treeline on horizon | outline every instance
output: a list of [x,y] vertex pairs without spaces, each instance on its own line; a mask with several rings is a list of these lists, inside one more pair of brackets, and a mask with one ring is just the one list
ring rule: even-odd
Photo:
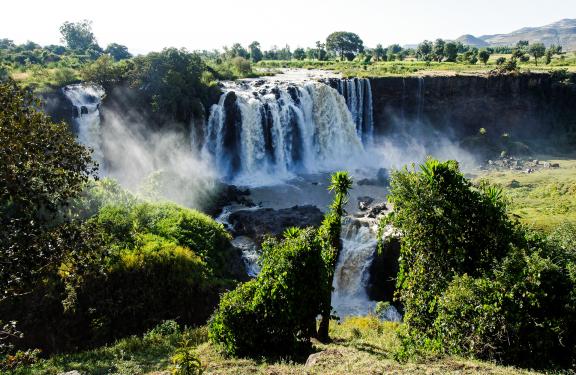
[[[232,79],[256,76],[252,69],[252,64],[268,61],[352,61],[363,64],[370,64],[376,62],[414,60],[426,62],[447,62],[469,64],[486,63],[493,54],[512,54],[511,61],[528,62],[531,56],[537,64],[539,59],[544,58],[544,63],[549,64],[555,55],[563,56],[562,47],[553,45],[547,48],[541,43],[530,44],[526,41],[520,41],[514,46],[478,48],[466,45],[459,41],[451,41],[440,39],[433,41],[425,40],[415,48],[407,48],[394,43],[385,48],[381,43],[372,48],[368,48],[357,34],[350,32],[334,32],[324,41],[316,41],[314,46],[305,48],[299,47],[293,49],[288,45],[281,47],[274,46],[266,51],[257,40],[246,46],[236,43],[219,50],[200,50],[189,52],[184,49],[180,51],[197,55],[214,75],[216,79]],[[13,75],[19,72],[29,72],[36,77],[33,81],[47,82],[54,86],[60,86],[88,78],[80,71],[87,66],[99,60],[108,64],[129,60],[134,57],[127,46],[117,43],[111,43],[104,48],[99,45],[88,20],[78,22],[65,22],[60,28],[63,45],[53,45],[41,46],[31,41],[18,45],[8,38],[0,39],[0,76]],[[503,57],[496,62],[501,66],[505,61]]]

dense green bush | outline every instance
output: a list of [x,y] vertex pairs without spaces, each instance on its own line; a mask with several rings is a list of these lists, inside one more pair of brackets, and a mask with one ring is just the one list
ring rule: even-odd
[[[383,223],[393,223],[401,232],[401,267],[398,283],[398,295],[405,308],[406,335],[403,339],[404,351],[409,352],[423,348],[454,354],[461,354],[539,367],[550,365],[571,365],[576,357],[576,341],[575,254],[565,248],[574,248],[569,235],[563,234],[553,241],[531,233],[508,218],[505,203],[500,190],[487,186],[474,186],[459,172],[456,161],[442,162],[430,159],[418,171],[405,169],[392,175],[390,200],[394,203],[395,211]],[[570,244],[559,246],[565,239]]]
[[132,205],[109,205],[102,208],[94,220],[108,233],[112,236],[112,243],[118,246],[131,247],[135,245],[141,234],[153,234],[169,240],[181,246],[186,247],[203,258],[215,275],[228,276],[232,274],[230,260],[235,253],[230,244],[230,236],[221,224],[217,223],[205,214],[170,203],[153,203],[142,202]]
[[235,290],[224,295],[217,310],[210,323],[210,337],[212,341],[222,345],[227,353],[239,356],[248,355],[293,354],[309,347],[309,338],[315,334],[315,319],[319,312],[325,283],[325,269],[321,252],[321,246],[314,229],[291,229],[286,232],[282,241],[270,240],[263,245],[262,270],[257,278],[241,285]]
[[142,331],[155,325],[165,319],[174,319],[186,324],[199,324],[210,315],[210,307],[216,304],[219,289],[213,286],[206,266],[200,257],[188,248],[180,246],[170,240],[151,234],[139,235],[133,248],[125,249],[111,256],[108,267],[103,273],[87,274],[75,289],[72,309],[83,317],[89,327],[94,341],[107,340],[112,337],[120,337]]
[[151,327],[166,319],[173,319],[185,324],[197,324],[205,321],[218,301],[218,294],[225,288],[233,286],[241,271],[230,266],[235,262],[242,263],[236,250],[230,245],[229,236],[222,226],[204,214],[169,203],[153,203],[137,202],[133,204],[120,204],[104,206],[89,223],[105,234],[108,254],[104,260],[98,258],[91,267],[80,267],[72,260],[61,272],[66,281],[68,294],[66,305],[70,313],[79,315],[80,319],[89,326],[92,338],[97,341],[139,332]]

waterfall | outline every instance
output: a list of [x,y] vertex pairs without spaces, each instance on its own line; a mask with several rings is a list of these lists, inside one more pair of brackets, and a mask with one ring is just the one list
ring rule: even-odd
[[425,84],[424,77],[418,77],[418,83],[416,96],[417,102],[417,121],[420,122],[421,120],[423,109],[424,92],[425,88]]
[[[377,238],[379,218],[366,217],[357,218],[353,217],[345,217],[343,221],[341,238],[343,247],[338,259],[333,282],[332,306],[336,313],[341,318],[352,315],[366,315],[373,312],[377,302],[370,300],[366,291],[369,275],[369,269],[376,254],[377,248]],[[399,321],[403,318],[394,307],[390,306],[379,318],[392,321]]]
[[361,138],[364,145],[371,145],[373,141],[374,125],[373,118],[372,90],[370,80],[365,78],[354,78],[352,79],[342,79],[338,81],[336,87],[339,93],[345,97],[347,105],[350,111],[356,127],[358,135]]
[[79,142],[92,149],[92,158],[100,164],[100,173],[104,172],[104,156],[102,148],[102,136],[100,126],[100,114],[99,110],[104,91],[100,88],[95,86],[82,84],[66,85],[62,90],[62,92],[76,109],[76,114],[73,123]]
[[338,316],[355,315],[365,315],[374,310],[376,302],[370,300],[366,292],[366,285],[368,277],[368,270],[375,255],[377,244],[377,230],[378,224],[377,220],[358,219],[348,217],[344,219],[342,230],[342,241],[343,247],[338,260],[335,272],[333,286],[332,305]]
[[221,175],[227,178],[243,177],[258,181],[263,176],[278,177],[289,176],[295,173],[311,173],[345,165],[363,154],[362,138],[357,134],[357,126],[344,98],[338,91],[323,83],[317,82],[307,82],[297,86],[293,84],[264,84],[257,82],[230,84],[219,100],[211,109],[209,118],[206,123],[203,153],[212,157]]

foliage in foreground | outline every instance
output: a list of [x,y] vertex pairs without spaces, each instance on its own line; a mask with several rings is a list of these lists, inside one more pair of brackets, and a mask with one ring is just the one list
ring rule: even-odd
[[[323,341],[328,340],[331,305],[332,282],[338,257],[341,249],[340,228],[348,193],[352,186],[352,180],[346,172],[337,172],[332,175],[329,190],[335,192],[334,200],[320,227],[316,230],[311,228],[305,229],[292,228],[286,231],[282,241],[270,240],[263,245],[262,270],[256,279],[241,285],[235,290],[224,295],[210,325],[210,336],[213,342],[221,344],[227,353],[238,356],[250,355],[283,354],[293,355],[309,348],[311,337],[316,336]],[[323,318],[316,333],[316,318],[320,313]]]
[[505,202],[500,190],[487,186],[473,186],[459,171],[455,161],[442,162],[430,159],[418,171],[405,169],[394,173],[392,177],[390,201],[394,204],[395,212],[386,220],[401,231],[401,269],[398,280],[398,296],[405,308],[406,331],[400,358],[423,348],[454,354],[471,355],[478,357],[540,367],[550,365],[571,366],[576,357],[576,243],[571,243],[567,249],[524,229],[508,218]]
[[210,321],[210,337],[214,343],[221,344],[227,353],[237,356],[253,355],[257,356],[283,353],[293,354],[309,348],[309,338],[315,334],[317,316],[320,310],[321,299],[325,288],[325,271],[320,244],[313,229],[300,229],[292,228],[285,233],[281,241],[271,239],[263,244],[262,269],[257,278],[241,285],[235,290],[224,295],[216,312]]

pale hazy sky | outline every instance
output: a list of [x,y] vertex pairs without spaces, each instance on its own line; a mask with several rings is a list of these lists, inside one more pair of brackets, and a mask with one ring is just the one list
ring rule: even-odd
[[112,0],[81,1],[65,0],[3,0],[0,6],[0,38],[8,38],[20,43],[31,40],[43,45],[60,43],[59,25],[65,21],[92,20],[94,32],[100,45],[104,47],[111,42],[126,44],[132,53],[143,53],[169,47],[185,47],[190,50],[219,48],[237,42],[246,45],[255,40],[260,41],[264,49],[277,45],[289,44],[292,48],[312,46],[317,40],[324,40],[331,31],[351,31],[359,34],[369,48],[381,43],[387,45],[392,43],[411,44],[427,39],[443,38],[450,39],[468,33],[478,36],[484,34],[505,33],[527,26],[540,26],[565,18],[576,18],[576,0],[487,0],[470,2],[462,0],[338,0],[327,1],[309,0],[188,0],[134,1]]

